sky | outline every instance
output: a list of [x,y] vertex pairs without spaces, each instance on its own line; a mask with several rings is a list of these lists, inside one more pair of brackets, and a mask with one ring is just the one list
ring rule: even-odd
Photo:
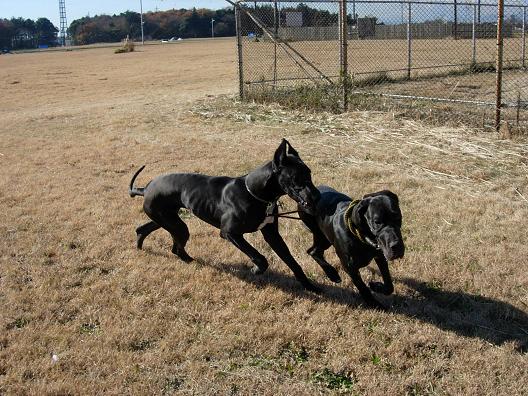
[[[36,20],[40,17],[45,17],[51,20],[53,24],[59,28],[59,0],[0,0],[0,18],[22,17]],[[93,16],[99,14],[118,14],[127,10],[140,12],[140,0],[66,0],[66,4],[67,20],[68,24],[74,20],[88,15]],[[231,6],[224,0],[199,0],[195,1],[187,0],[142,0],[144,13],[149,11],[185,8],[189,9],[194,7],[201,8],[217,9]],[[397,10],[392,13],[388,8],[395,8],[388,6],[384,14],[386,20],[397,18],[401,18],[401,12]],[[514,4],[523,4],[528,5],[528,0],[505,0],[509,3]],[[444,6],[435,16],[443,16]],[[365,9],[365,16],[374,10]],[[482,0],[483,3],[497,1],[495,0]],[[462,2],[469,2],[472,0],[459,0]],[[372,5],[364,5],[368,8]],[[362,14],[361,10],[357,10]]]
[[[55,26],[59,27],[59,0],[0,0],[0,18],[22,17],[36,20],[40,17],[45,17],[54,23]],[[88,15],[92,16],[98,14],[118,14],[127,10],[140,12],[140,0],[66,0],[66,11],[68,24],[74,20]],[[200,0],[196,1],[184,0],[142,0],[144,12],[148,11],[163,10],[175,8],[193,8],[191,7],[217,9],[226,7],[230,4],[223,0]]]

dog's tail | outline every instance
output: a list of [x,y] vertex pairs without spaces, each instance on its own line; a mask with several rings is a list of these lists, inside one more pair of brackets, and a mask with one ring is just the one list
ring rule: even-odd
[[130,183],[129,188],[129,193],[130,197],[140,196],[144,196],[144,188],[135,188],[134,185],[135,180],[139,174],[145,167],[147,165],[144,165],[140,168],[139,168],[133,176]]

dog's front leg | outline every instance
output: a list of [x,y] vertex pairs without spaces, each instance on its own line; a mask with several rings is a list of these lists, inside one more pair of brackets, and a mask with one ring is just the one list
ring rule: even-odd
[[302,269],[291,254],[286,244],[278,231],[278,221],[267,225],[261,230],[263,236],[265,240],[276,254],[284,261],[294,274],[297,280],[302,284],[304,288],[315,293],[319,293],[322,291],[308,279]]
[[261,254],[252,246],[244,239],[243,235],[226,232],[221,231],[221,236],[226,239],[232,243],[240,250],[250,258],[255,265],[251,271],[255,274],[260,274],[264,272],[268,267],[268,263],[265,257]]
[[383,279],[383,283],[379,282],[370,282],[369,285],[371,289],[375,292],[380,293],[385,295],[389,295],[393,293],[394,289],[389,269],[387,260],[383,256],[375,257],[375,259]]
[[362,279],[358,268],[350,261],[347,270],[354,284],[358,290],[360,294],[367,304],[369,306],[373,308],[378,309],[384,310],[385,306],[378,301],[372,294],[370,290],[367,286]]

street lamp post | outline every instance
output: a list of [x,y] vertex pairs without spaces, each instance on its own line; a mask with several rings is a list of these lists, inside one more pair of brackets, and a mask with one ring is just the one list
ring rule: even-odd
[[142,0],[140,0],[140,9],[141,27],[141,35],[142,45],[144,45],[144,30],[143,13]]
[[215,20],[213,19],[211,19],[211,37],[214,38],[214,24]]

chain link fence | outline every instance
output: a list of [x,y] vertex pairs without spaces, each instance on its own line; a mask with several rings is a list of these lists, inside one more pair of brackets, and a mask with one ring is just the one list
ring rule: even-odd
[[[406,111],[416,116],[475,123],[485,127],[498,128],[495,115],[499,109],[502,123],[523,131],[528,130],[528,80],[526,52],[527,6],[520,4],[504,4],[504,15],[499,18],[498,5],[478,0],[470,2],[347,0],[301,1],[240,1],[236,3],[240,85],[240,95],[247,99],[288,101],[293,105],[322,107],[336,111],[358,108],[363,109],[392,108]],[[498,22],[502,23],[502,60],[498,59]]]

